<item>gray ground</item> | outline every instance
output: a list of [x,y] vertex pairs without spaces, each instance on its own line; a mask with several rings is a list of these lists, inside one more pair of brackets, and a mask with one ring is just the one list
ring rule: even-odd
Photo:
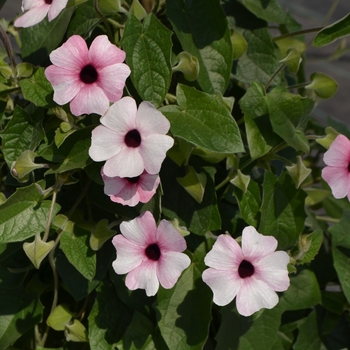
[[[320,120],[325,120],[328,114],[350,125],[350,50],[338,59],[333,61],[326,60],[337,47],[338,43],[321,48],[315,48],[310,45],[307,51],[307,77],[314,72],[323,72],[333,77],[339,84],[339,88],[337,93],[332,99],[323,101],[318,105],[314,111],[314,115]],[[279,0],[282,6],[290,11],[299,23],[301,23],[304,29],[309,28],[318,27],[324,25],[325,17],[334,2],[339,2],[328,23],[331,23],[343,17],[350,12],[350,0]],[[21,0],[8,0],[0,12],[0,18],[13,19],[14,15],[20,12]],[[312,41],[312,35],[307,35],[307,42]],[[346,40],[350,49],[350,38]]]

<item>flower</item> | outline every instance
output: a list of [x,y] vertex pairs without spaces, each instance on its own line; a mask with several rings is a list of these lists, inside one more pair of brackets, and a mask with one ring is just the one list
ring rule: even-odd
[[130,221],[124,222],[120,225],[121,235],[116,235],[112,242],[116,249],[117,253],[117,258],[112,264],[114,269],[117,274],[123,274],[128,273],[125,281],[126,285],[131,291],[140,288],[145,290],[148,297],[156,294],[159,288],[159,282],[164,288],[169,289],[173,287],[184,269],[188,267],[190,263],[190,259],[186,254],[182,253],[186,248],[186,241],[168,220],[162,220],[157,229],[155,220],[152,214],[148,210],[138,217]]
[[48,15],[48,20],[51,21],[58,16],[61,11],[66,7],[68,0],[23,0],[22,5],[22,12],[28,11],[22,15],[23,16],[18,17],[14,23],[15,27],[29,27],[35,25],[40,22]]
[[106,35],[96,36],[88,50],[86,43],[83,38],[77,35],[73,35],[60,47],[50,53],[50,60],[54,64],[46,68],[45,75],[52,85],[54,90],[53,100],[60,105],[70,102],[70,108],[72,113],[77,116],[84,114],[96,113],[101,115],[105,113],[109,106],[109,102],[114,102],[120,99],[122,96],[126,78],[130,75],[130,69],[126,64],[122,63],[125,58],[125,52],[114,45],[110,43]]
[[219,236],[212,249],[205,257],[205,264],[211,268],[204,271],[202,276],[203,280],[212,289],[214,296],[213,300],[217,305],[222,306],[227,305],[237,296],[236,303],[237,309],[240,314],[244,316],[249,316],[262,308],[272,309],[278,302],[278,296],[275,291],[284,291],[288,289],[289,285],[289,280],[287,266],[289,262],[289,257],[287,253],[283,251],[274,252],[277,246],[277,240],[271,236],[265,236],[258,233],[254,227],[250,226],[245,228],[242,233],[242,249],[239,245],[231,236],[224,234]]
[[151,175],[144,171],[140,176],[130,178],[128,177],[124,178],[118,177],[109,177],[105,175],[102,168],[101,172],[102,178],[104,182],[104,193],[109,196],[112,201],[119,203],[123,205],[134,206],[140,202],[145,203],[151,199],[155,193],[160,181],[158,174]]
[[329,149],[324,155],[324,161],[327,166],[322,170],[322,175],[323,179],[327,182],[330,187],[332,191],[333,196],[338,199],[347,196],[350,202],[350,142],[346,136],[342,135],[338,135],[335,139],[331,144]]
[[92,142],[89,152],[90,157],[95,161],[102,161],[106,160],[104,167],[104,174],[109,177],[136,177],[142,174],[145,169],[148,174],[158,174],[162,163],[166,155],[167,150],[172,147],[174,140],[169,136],[165,135],[168,131],[170,127],[169,121],[152,105],[148,102],[142,102],[137,110],[136,102],[130,97],[125,97],[113,104],[99,121],[103,124],[92,130]]

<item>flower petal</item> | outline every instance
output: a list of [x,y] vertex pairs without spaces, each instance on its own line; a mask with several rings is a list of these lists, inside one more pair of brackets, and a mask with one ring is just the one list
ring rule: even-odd
[[128,273],[125,282],[126,286],[131,290],[139,289],[145,289],[147,296],[152,296],[156,294],[159,288],[159,283],[156,272],[157,267],[157,263],[151,260],[147,260],[137,267]]
[[135,117],[136,117],[137,109],[136,103],[134,99],[130,97],[125,97],[120,100],[116,102],[111,105],[106,113],[100,120],[101,123],[118,134],[123,135],[122,141],[124,144],[124,138],[128,131],[132,130],[136,128]]
[[165,251],[183,252],[187,248],[186,242],[184,238],[174,227],[169,221],[165,220],[161,220],[157,229],[156,235],[158,244],[162,253]]
[[219,235],[216,241],[213,246],[212,250],[208,252],[204,260],[205,264],[210,267],[214,268],[218,270],[229,271],[237,271],[240,264],[243,259],[243,256],[241,248],[237,242],[233,238],[227,234]]
[[333,196],[338,199],[347,196],[350,190],[350,174],[347,168],[343,168],[334,166],[328,166],[322,169],[322,177],[328,184],[331,188]]
[[342,135],[338,135],[335,139],[330,146],[329,150],[324,154],[324,161],[327,165],[331,166],[342,167],[347,168],[350,162],[350,142],[346,136]]
[[127,65],[122,63],[118,63],[104,68],[100,71],[98,71],[98,77],[97,84],[102,88],[109,100],[109,101],[114,102],[120,100],[123,94],[123,90],[125,85],[125,81],[130,74],[130,69]]
[[90,47],[89,52],[89,57],[90,61],[96,69],[100,69],[114,64],[123,62],[125,59],[125,52],[114,45],[109,41],[107,35],[100,35],[95,38]]
[[[103,160],[106,160],[114,156],[120,151],[120,147],[115,141],[115,133],[111,130],[102,125],[98,125],[92,132],[91,141],[91,145],[89,149],[89,155],[95,162],[99,162]],[[104,167],[104,175],[109,176],[106,172]]]
[[288,271],[287,266],[290,260],[290,259],[287,253],[283,251],[277,251],[265,257],[258,262],[255,266],[254,277],[255,277],[263,281],[271,288],[275,291],[281,292],[287,290],[290,284],[290,281],[288,275]]
[[130,221],[125,221],[120,225],[120,229],[123,235],[124,236],[136,244],[142,246],[145,250],[149,244],[156,243],[156,223],[154,218],[152,214],[148,211],[146,211],[138,217]]
[[191,262],[189,257],[185,254],[177,252],[172,252],[170,251],[164,252],[161,249],[161,257],[158,261],[157,270],[157,276],[161,285],[168,290],[174,286],[182,272],[184,270],[189,266]]
[[48,20],[51,21],[59,15],[62,10],[66,7],[68,0],[53,0],[48,13]]
[[128,185],[127,181],[125,178],[115,177],[110,177],[106,176],[103,172],[103,167],[101,173],[104,183],[104,193],[107,195],[111,196],[119,194],[123,189],[125,187]]
[[243,281],[241,287],[238,292],[236,302],[237,310],[241,315],[245,316],[249,316],[263,308],[270,309],[277,305],[279,299],[277,294],[264,282],[254,278],[255,277],[249,277],[242,280]]
[[109,101],[107,97],[101,88],[94,84],[89,85],[85,84],[71,102],[70,105],[71,112],[76,116],[79,116],[83,114],[87,114],[96,113],[102,115],[106,112],[109,106]]
[[137,205],[140,202],[139,197],[138,190],[138,186],[137,184],[127,183],[123,189],[120,192],[110,198],[114,201],[124,205],[133,206]]
[[27,11],[34,7],[37,7],[45,4],[48,5],[45,2],[45,0],[23,0],[22,3],[22,11]]
[[243,229],[242,236],[242,250],[244,258],[248,260],[253,264],[255,262],[270,254],[276,250],[278,242],[273,236],[265,236],[257,232],[257,230],[252,226],[248,226]]
[[143,160],[137,149],[126,146],[120,150],[116,155],[106,161],[104,168],[104,171],[106,175],[111,177],[115,176],[124,177],[135,177],[140,175],[144,170],[144,165]]
[[17,18],[13,25],[16,27],[22,27],[26,28],[27,27],[33,26],[40,22],[44,19],[48,12],[50,8],[50,5],[44,3],[43,5],[33,7],[28,11],[21,16]]
[[85,66],[89,64],[88,55],[88,50],[87,45],[84,39],[78,35],[73,35],[60,47],[51,52],[50,57],[51,62],[55,65],[68,70],[73,70],[80,74],[81,69]]
[[237,273],[228,273],[228,271],[222,270],[217,270],[213,268],[209,268],[203,272],[202,277],[203,281],[212,289],[213,293],[213,300],[216,305],[223,306],[229,304],[233,300],[237,294],[240,288],[242,281],[239,277]]
[[170,127],[170,123],[163,114],[154,107],[151,103],[147,102],[142,102],[139,106],[136,118],[137,127],[140,131],[143,136],[147,136],[155,134],[165,134],[169,131]]
[[155,135],[151,135],[145,138],[141,134],[142,140],[139,149],[144,162],[144,167],[149,174],[155,174],[159,173],[163,160],[165,159],[166,153],[173,145],[174,141],[170,136],[157,134]]
[[143,173],[140,178],[138,184],[138,190],[139,198],[140,202],[145,203],[147,203],[153,196],[155,194],[160,182],[160,178],[157,174],[153,175],[151,175],[147,173]]
[[117,252],[117,256],[116,260],[112,264],[113,268],[117,274],[123,274],[127,273],[135,268],[141,264],[143,260],[145,260],[144,248],[137,245],[130,240],[126,238],[121,235],[117,235],[113,238],[112,242],[115,247]]

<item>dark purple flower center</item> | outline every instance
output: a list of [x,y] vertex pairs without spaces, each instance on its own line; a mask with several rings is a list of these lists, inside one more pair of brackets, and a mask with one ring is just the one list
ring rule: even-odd
[[136,176],[138,177],[126,178],[129,183],[134,184],[138,182],[140,177],[141,176]]
[[349,174],[350,172],[350,163],[349,161],[348,168]]
[[156,261],[160,259],[161,253],[158,244],[154,243],[152,244],[151,244],[145,249],[145,253],[147,257],[151,260]]
[[86,84],[91,84],[97,81],[98,75],[97,71],[96,70],[91,64],[84,66],[80,73],[80,79]]
[[54,0],[45,0],[45,3],[50,5],[51,3],[52,5],[52,1]]
[[130,131],[125,135],[125,144],[129,147],[135,148],[139,146],[141,143],[141,136],[138,130],[134,129]]
[[254,273],[254,267],[249,261],[243,260],[240,264],[238,270],[239,276],[242,278],[244,278],[252,276]]

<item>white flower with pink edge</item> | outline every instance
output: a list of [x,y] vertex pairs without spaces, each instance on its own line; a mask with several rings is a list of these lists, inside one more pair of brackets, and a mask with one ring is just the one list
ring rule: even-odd
[[277,305],[279,299],[276,291],[281,292],[287,290],[290,284],[287,266],[290,260],[288,254],[283,251],[275,251],[277,247],[277,240],[271,236],[265,236],[257,232],[253,226],[245,227],[242,233],[242,248],[232,237],[227,234],[220,235],[214,245],[211,251],[205,257],[205,264],[211,268],[204,271],[202,277],[204,282],[212,289],[214,296],[213,301],[220,306],[228,305],[236,296],[236,306],[239,313],[244,316],[249,316],[263,308],[270,309]]
[[149,174],[158,174],[167,151],[173,146],[174,141],[171,137],[166,135],[171,125],[164,115],[148,102],[142,102],[137,110],[136,101],[130,97],[124,97],[110,107],[104,116],[100,119],[101,125],[95,128],[92,132],[92,142],[89,152],[90,157],[95,161],[106,161],[103,171],[106,176],[111,177],[136,177],[140,175],[145,171]]
[[118,101],[122,96],[126,80],[130,73],[130,69],[126,64],[122,63],[125,59],[125,52],[114,45],[110,43],[106,35],[97,36],[93,41],[89,49],[84,39],[77,35],[73,35],[60,47],[50,53],[50,60],[54,64],[46,68],[45,75],[52,85],[54,90],[53,100],[58,104],[63,105],[70,102],[71,113],[77,116],[84,114],[96,113],[101,115],[105,113],[109,107],[110,103]]
[[140,289],[145,289],[147,296],[152,296],[156,294],[159,288],[159,284],[166,289],[170,289],[174,286],[182,272],[185,269],[190,265],[190,259],[186,254],[182,253],[186,248],[186,241],[170,222],[162,219],[157,228],[153,215],[147,211],[138,217],[128,222],[124,221],[120,226],[121,234],[114,237],[112,242],[116,249],[117,257],[112,266],[117,274],[127,274],[125,281],[126,286],[131,290]]

